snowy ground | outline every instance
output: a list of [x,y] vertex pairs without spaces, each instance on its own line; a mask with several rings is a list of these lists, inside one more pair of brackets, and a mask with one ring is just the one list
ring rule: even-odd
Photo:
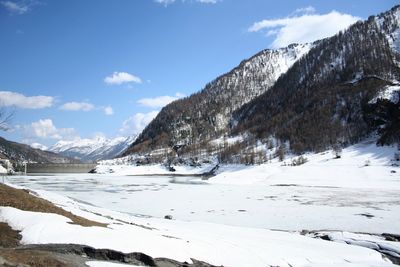
[[[143,167],[136,173],[134,168],[114,167],[114,174],[11,177],[9,183],[35,189],[43,197],[81,216],[110,223],[108,230],[95,227],[86,228],[66,223],[68,219],[60,216],[25,212],[10,208],[0,208],[0,220],[9,222],[13,228],[23,230],[23,243],[44,243],[48,242],[79,243],[129,252],[136,251],[146,253],[154,257],[167,257],[182,261],[193,258],[218,265],[231,266],[392,266],[382,260],[381,255],[373,250],[352,245],[363,245],[370,247],[377,243],[389,247],[393,253],[400,253],[399,243],[379,240],[376,236],[365,235],[351,236],[354,242],[350,245],[320,240],[290,232],[305,230],[329,231],[333,240],[341,242],[353,233],[344,234],[339,231],[380,234],[385,233],[400,234],[400,167],[391,166],[395,148],[391,147],[377,148],[373,145],[364,144],[345,149],[341,159],[333,159],[332,152],[306,156],[310,162],[298,167],[282,166],[281,161],[259,166],[222,166],[218,175],[205,182],[197,177],[160,177],[126,176],[122,174],[144,174]],[[160,166],[148,167],[148,171],[159,174]],[[172,215],[174,220],[162,219],[167,214]]]

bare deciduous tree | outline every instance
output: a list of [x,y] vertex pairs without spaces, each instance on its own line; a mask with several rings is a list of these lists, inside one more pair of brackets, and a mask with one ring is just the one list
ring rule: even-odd
[[11,120],[15,113],[15,111],[16,110],[12,109],[11,110],[4,107],[3,106],[2,108],[0,104],[0,128],[1,131],[5,131],[9,130],[9,124]]

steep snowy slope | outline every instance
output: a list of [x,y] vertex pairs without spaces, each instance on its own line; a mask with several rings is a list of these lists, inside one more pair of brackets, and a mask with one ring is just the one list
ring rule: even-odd
[[[208,84],[202,91],[189,97],[167,105],[140,135],[123,156],[141,154],[150,155],[155,161],[166,160],[166,148],[180,149],[179,156],[197,158],[206,153],[216,152],[222,162],[244,162],[251,164],[256,153],[260,152],[259,161],[267,160],[264,152],[257,149],[261,143],[270,148],[277,147],[297,153],[326,150],[335,145],[347,146],[355,143],[378,131],[378,143],[388,144],[400,141],[400,104],[378,97],[389,88],[397,88],[400,80],[400,55],[399,51],[400,23],[400,6],[395,6],[390,10],[377,16],[371,16],[365,21],[360,21],[334,36],[316,42],[311,45],[294,45],[276,50],[265,50],[243,62],[236,68]],[[229,138],[236,135],[242,141],[232,144],[213,146],[212,140]],[[398,90],[393,90],[391,98],[398,99],[400,94]],[[160,151],[154,158],[154,151]]]
[[[187,98],[176,101],[166,106],[142,133],[129,150],[125,152],[125,155],[133,152],[161,146],[166,146],[170,143],[190,144],[205,141],[210,138],[216,137],[227,132],[232,113],[246,103],[250,101],[266,91],[272,86],[282,73],[284,73],[314,45],[308,44],[292,44],[290,46],[276,50],[264,50],[247,60],[240,63],[240,65],[228,73],[221,76],[205,86],[203,90]],[[139,144],[146,142],[143,148]]]
[[[380,134],[379,143],[386,143],[399,142],[400,131],[399,122],[399,103],[387,103],[391,101],[381,101],[371,106],[371,101],[389,88],[395,88],[400,78],[400,69],[398,63],[400,55],[397,49],[400,25],[400,6],[396,6],[389,11],[375,17],[371,16],[367,21],[356,23],[347,30],[327,39],[322,40],[301,59],[295,63],[291,69],[281,77],[271,89],[236,112],[234,116],[239,123],[235,131],[236,133],[251,132],[259,139],[274,136],[280,139],[282,143],[289,143],[291,149],[297,152],[324,150],[337,143],[351,144],[363,138],[377,129]],[[399,91],[393,93],[399,95]]]
[[92,139],[84,139],[69,141],[59,141],[48,150],[66,156],[75,158],[85,162],[92,162],[106,159],[110,159],[120,154],[131,145],[134,140],[135,140],[136,136],[126,137],[118,137],[113,139],[109,139],[102,137],[98,136]]

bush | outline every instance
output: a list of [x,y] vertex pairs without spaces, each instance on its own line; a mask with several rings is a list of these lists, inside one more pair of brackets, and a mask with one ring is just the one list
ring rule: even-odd
[[276,156],[278,156],[280,162],[282,162],[285,158],[285,149],[283,145],[281,145],[276,152]]
[[300,156],[297,158],[292,159],[291,167],[292,166],[298,166],[303,164],[309,161],[308,160],[306,157]]
[[333,144],[332,150],[333,148],[333,153],[335,157],[335,159],[337,159],[341,158],[342,150],[342,149],[341,145],[337,144],[335,144],[334,146]]

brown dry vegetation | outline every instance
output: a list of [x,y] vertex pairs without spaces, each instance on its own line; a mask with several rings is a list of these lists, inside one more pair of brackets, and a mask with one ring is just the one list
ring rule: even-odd
[[[97,260],[113,262],[126,263],[138,265],[165,267],[213,267],[213,266],[203,262],[193,260],[193,264],[181,263],[173,260],[161,258],[154,259],[142,253],[132,253],[126,254],[112,250],[102,249],[97,249],[83,245],[71,244],[52,244],[20,245],[21,236],[19,232],[14,230],[6,223],[0,222],[0,267],[87,267],[86,261],[91,260]],[[58,207],[50,202],[32,195],[28,190],[17,189],[1,184],[0,185],[0,206],[8,206],[27,211],[53,213],[61,215],[69,218],[76,224],[83,226],[100,226],[105,227],[106,225],[77,216]]]
[[27,190],[16,189],[0,183],[0,206],[8,206],[16,208],[21,210],[37,212],[52,213],[58,214],[66,217],[72,220],[73,223],[79,225],[87,227],[91,226],[95,226],[106,227],[106,224],[101,223],[89,220],[75,215],[70,212],[68,212],[46,200],[36,197]]
[[21,240],[21,236],[18,231],[13,230],[8,224],[0,222],[0,247],[6,248],[10,248],[15,247],[19,245],[19,241]]
[[[21,236],[18,231],[13,230],[7,223],[0,222],[0,266],[17,266],[44,267],[49,266],[60,267],[85,266],[83,258],[73,255],[65,255],[43,251],[17,249],[20,244]],[[106,225],[77,216],[58,207],[46,200],[34,196],[27,190],[16,189],[0,183],[0,206],[8,206],[27,211],[53,213],[61,215],[71,219],[73,223],[86,227],[91,226],[98,226],[105,227]]]

